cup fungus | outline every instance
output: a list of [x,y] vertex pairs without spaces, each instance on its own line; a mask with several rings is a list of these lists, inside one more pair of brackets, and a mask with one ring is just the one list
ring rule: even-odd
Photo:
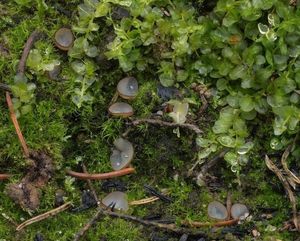
[[247,207],[243,204],[234,204],[231,208],[231,215],[234,219],[238,219],[247,217],[249,215],[249,211]]
[[217,201],[212,201],[214,202],[209,203],[208,208],[208,214],[211,218],[219,220],[225,220],[228,216],[227,210],[225,206],[221,203]]
[[50,80],[57,80],[60,73],[61,73],[61,69],[60,65],[55,65],[53,69],[51,71],[47,71],[47,75]]
[[63,28],[65,27],[61,28],[57,31],[56,31],[54,39],[55,39],[55,45],[60,49],[64,51],[68,51],[73,45],[74,40],[74,36],[72,32],[69,28]]
[[121,211],[128,211],[129,207],[128,203],[127,196],[125,193],[118,191],[116,191],[109,194],[102,200],[102,204],[109,208],[115,209]]
[[127,140],[122,138],[119,138],[114,141],[115,150],[114,148],[112,155],[111,154],[110,159],[113,170],[118,171],[116,170],[120,170],[128,166],[132,160],[133,158],[134,153],[134,149],[131,143]]
[[108,110],[111,115],[118,117],[125,117],[123,118],[129,117],[133,115],[133,109],[129,104],[122,102],[116,102],[110,106]]
[[118,93],[122,98],[127,99],[134,99],[136,96],[138,92],[138,84],[137,80],[133,77],[126,77],[119,81],[118,86],[117,84],[117,89]]

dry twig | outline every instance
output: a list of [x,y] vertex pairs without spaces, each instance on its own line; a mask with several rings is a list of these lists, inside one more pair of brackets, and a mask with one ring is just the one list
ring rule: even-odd
[[151,197],[138,200],[136,200],[129,202],[129,205],[133,206],[138,205],[142,205],[147,204],[158,200],[161,198],[154,196]]
[[20,231],[21,230],[27,226],[31,225],[32,224],[48,218],[57,214],[67,209],[71,206],[71,202],[67,202],[59,207],[42,214],[41,214],[26,221],[19,225],[16,229],[16,231]]
[[268,168],[273,172],[274,172],[283,185],[286,192],[287,193],[291,203],[293,216],[293,222],[297,230],[300,231],[300,229],[298,219],[296,203],[296,199],[287,180],[282,173],[276,166],[269,158],[266,154],[265,158],[265,162]]
[[174,127],[179,127],[188,129],[196,133],[196,134],[200,134],[204,132],[203,131],[199,129],[196,125],[192,124],[185,123],[181,124],[177,123],[168,122],[156,119],[135,119],[137,120],[133,120],[132,123],[133,125],[137,125],[145,123],[157,125],[163,126]]
[[[220,159],[224,157],[224,156],[228,151],[228,149],[224,149],[213,157],[213,158],[209,160],[202,166],[200,171],[197,176],[197,180],[204,180],[205,175],[207,174],[209,169],[215,165],[216,165],[219,160]],[[192,167],[188,172],[189,177],[192,173],[195,167],[199,164],[200,164],[200,160],[198,160]]]
[[297,184],[299,185],[300,183],[300,178],[298,177],[288,168],[287,159],[292,149],[295,144],[296,140],[298,136],[297,135],[294,139],[293,143],[287,147],[283,154],[281,159],[281,163],[285,172],[286,173],[288,177],[287,179],[291,186],[295,189]]
[[230,219],[232,220],[227,220],[213,223],[205,222],[206,223],[194,221],[182,221],[181,224],[185,226],[188,226],[193,228],[206,227],[216,227],[231,226],[237,224],[239,220],[237,219]]
[[81,230],[77,233],[76,234],[74,238],[74,241],[79,241],[85,234],[89,229],[90,228],[99,220],[102,214],[102,210],[100,206],[99,208],[99,210],[93,217],[93,218],[88,221]]
[[131,167],[127,167],[129,168],[121,169],[123,170],[114,171],[106,173],[99,173],[95,174],[85,173],[76,172],[71,170],[66,170],[67,174],[76,178],[83,180],[101,180],[113,178],[126,175],[131,174],[135,172],[135,169]]
[[[91,190],[92,194],[93,194],[94,198],[97,202],[98,207],[100,205],[100,201],[99,200],[96,192],[92,184],[90,179],[86,179],[88,185],[90,190]],[[84,163],[82,163],[82,168],[84,173],[88,174],[87,169]]]
[[179,234],[188,234],[201,236],[206,237],[207,235],[202,231],[181,227],[176,226],[174,223],[170,224],[164,224],[153,221],[144,220],[138,217],[133,216],[115,212],[110,211],[101,209],[99,209],[92,219],[75,235],[74,241],[79,241],[82,236],[87,232],[89,228],[95,224],[99,219],[102,215],[116,218],[120,218],[126,220],[134,222],[141,224],[145,226],[152,227],[164,230],[169,232],[173,232]]

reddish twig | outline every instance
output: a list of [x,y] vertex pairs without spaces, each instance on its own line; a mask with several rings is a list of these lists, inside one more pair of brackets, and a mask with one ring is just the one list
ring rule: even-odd
[[120,170],[106,173],[99,173],[95,174],[85,173],[76,172],[71,170],[66,170],[67,174],[76,178],[83,180],[101,180],[113,178],[130,174],[135,172],[135,169],[131,167]]
[[6,92],[6,99],[10,113],[11,119],[15,128],[17,134],[20,142],[23,149],[24,154],[27,159],[29,156],[29,150],[27,146],[26,142],[21,131],[20,127],[15,114],[13,104],[11,99],[10,94],[9,92]]
[[21,75],[23,76],[25,72],[26,61],[30,51],[34,43],[41,37],[41,33],[37,31],[34,31],[28,38],[23,50],[21,58],[18,65],[17,74]]
[[4,180],[10,178],[11,175],[7,174],[0,174],[0,180]]

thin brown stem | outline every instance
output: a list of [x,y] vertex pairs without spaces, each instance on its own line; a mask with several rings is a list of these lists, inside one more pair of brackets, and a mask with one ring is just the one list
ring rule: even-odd
[[196,125],[192,124],[185,123],[181,124],[177,123],[168,122],[156,119],[135,119],[137,120],[133,120],[132,123],[133,125],[137,125],[145,123],[156,125],[171,127],[179,127],[188,129],[196,133],[197,135],[203,133],[203,131],[199,129]]
[[20,142],[23,149],[24,154],[27,159],[29,156],[29,150],[27,146],[26,142],[21,131],[17,118],[15,114],[13,104],[11,99],[10,94],[9,92],[6,92],[6,99],[10,113],[10,116],[14,126]]
[[11,175],[7,174],[0,174],[0,180],[2,180],[9,179]]
[[131,167],[127,167],[129,168],[121,169],[123,170],[114,171],[106,173],[100,173],[94,174],[86,173],[82,173],[69,170],[66,171],[68,175],[69,175],[82,180],[89,180],[87,179],[94,180],[101,180],[113,178],[122,176],[134,173],[135,171],[135,169]]
[[37,31],[34,31],[29,37],[23,49],[23,52],[20,60],[18,65],[17,74],[23,76],[25,72],[26,61],[30,51],[35,42],[41,37],[41,33]]
[[56,208],[45,213],[41,214],[26,221],[19,225],[16,229],[16,231],[20,231],[21,230],[27,226],[29,225],[40,221],[55,215],[67,209],[71,206],[71,202],[67,202],[69,203],[66,203],[57,208]]

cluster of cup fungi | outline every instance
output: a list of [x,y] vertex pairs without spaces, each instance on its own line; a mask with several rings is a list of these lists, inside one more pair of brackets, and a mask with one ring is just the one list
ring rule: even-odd
[[[114,148],[110,157],[110,161],[113,171],[106,173],[92,174],[85,172],[83,173],[66,170],[67,174],[76,178],[86,180],[102,180],[121,176],[134,173],[135,169],[131,165],[134,155],[134,148],[132,143],[122,137],[118,137],[114,142]],[[133,77],[126,77],[118,82],[116,93],[108,110],[109,114],[115,117],[119,117],[126,118],[132,116],[134,112],[132,106],[125,102],[115,102],[119,96],[125,100],[132,100],[137,96],[138,90],[138,81]],[[249,210],[244,204],[235,204],[229,208],[224,206],[221,202],[214,201],[208,204],[208,216],[215,220],[232,220],[236,223],[249,215]],[[127,195],[123,192],[116,191],[112,192],[102,199],[101,204],[108,208],[113,208],[113,209],[126,212],[129,208],[130,204],[135,205],[136,200],[128,204]],[[73,46],[74,40],[74,36],[70,28],[64,27],[55,32],[54,41],[57,48],[63,51],[68,51]],[[8,179],[11,176],[8,174],[0,174],[0,180]],[[59,69],[54,69],[53,71],[48,73],[48,76],[56,75]],[[190,223],[182,222],[182,224],[187,224],[191,226],[197,226],[197,222]],[[200,226],[210,226],[210,224],[200,223]],[[152,197],[148,200],[158,200]]]
[[[134,172],[135,171],[133,167],[130,167],[130,164],[133,159],[134,155],[134,148],[132,143],[122,137],[118,137],[114,142],[114,148],[110,157],[110,161],[113,171],[108,173],[94,174],[76,173],[72,171],[67,171],[69,175],[79,178],[84,179],[94,179],[98,180],[116,177],[126,175]],[[126,100],[130,100],[134,99],[137,95],[138,91],[138,83],[135,77],[125,77],[118,82],[116,94],[113,99],[115,99],[119,96]],[[129,207],[126,194],[120,191],[116,191],[109,194],[102,200],[102,204],[103,204],[107,207],[112,207],[117,210],[127,211]],[[126,118],[132,116],[134,112],[132,106],[125,102],[115,102],[110,105],[108,111],[112,116]]]

